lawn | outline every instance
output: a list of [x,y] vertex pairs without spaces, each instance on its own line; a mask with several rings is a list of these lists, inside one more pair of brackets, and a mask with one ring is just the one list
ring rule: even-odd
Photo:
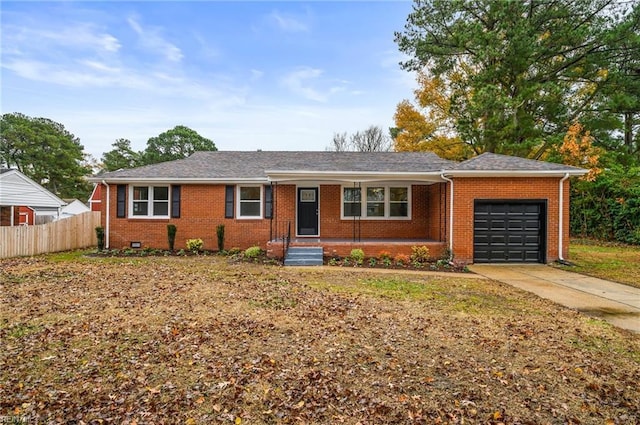
[[570,246],[570,261],[575,265],[570,267],[562,267],[568,270],[592,276],[615,281],[640,288],[640,247],[615,245],[596,241],[580,240],[573,240]]
[[183,424],[369,423],[534,424],[631,424],[640,422],[640,337],[499,283],[470,277],[333,268],[303,269],[230,262],[224,257],[89,258],[68,255],[0,260],[0,420],[11,423],[52,423]]

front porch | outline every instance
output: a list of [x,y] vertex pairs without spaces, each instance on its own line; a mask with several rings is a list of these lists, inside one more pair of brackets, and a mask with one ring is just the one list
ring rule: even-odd
[[[412,255],[412,246],[426,246],[429,250],[431,258],[439,258],[444,255],[447,247],[447,243],[443,241],[438,241],[426,239],[371,238],[356,240],[352,238],[291,238],[288,247],[322,247],[324,257],[338,256],[341,257],[348,257],[353,249],[362,249],[367,257],[379,257],[381,251],[388,252],[392,258],[398,255]],[[281,239],[277,240],[273,240],[267,243],[267,255],[272,258],[276,258],[283,259],[287,249],[287,242]]]

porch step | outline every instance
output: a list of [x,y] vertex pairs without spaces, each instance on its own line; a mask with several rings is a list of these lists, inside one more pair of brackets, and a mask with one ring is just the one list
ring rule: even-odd
[[285,266],[295,266],[318,265],[323,265],[323,247],[289,247],[284,263]]

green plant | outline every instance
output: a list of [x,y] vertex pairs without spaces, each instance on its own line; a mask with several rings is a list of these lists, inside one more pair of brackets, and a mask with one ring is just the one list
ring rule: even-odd
[[328,265],[332,266],[336,266],[340,264],[339,263],[340,259],[336,257],[329,258]]
[[350,253],[350,258],[353,259],[353,260],[356,265],[360,265],[363,263],[365,255],[363,250],[358,248],[354,249],[352,249]]
[[103,227],[99,226],[95,228],[95,230],[97,239],[97,243],[98,251],[100,251],[104,250],[105,246],[105,232]]
[[203,247],[203,243],[202,239],[197,238],[199,239],[191,239],[187,240],[186,245],[187,249],[193,253],[195,254],[199,253],[202,249]]
[[167,230],[168,240],[169,250],[172,251],[174,250],[177,227],[173,224],[168,224],[167,226]]
[[256,258],[261,255],[262,251],[262,249],[258,246],[254,246],[247,248],[244,252],[244,256],[247,258]]
[[222,252],[223,250],[224,252],[224,245],[225,229],[225,225],[223,224],[219,224],[216,228],[217,239],[218,251]]
[[376,258],[372,257],[370,258],[369,259],[369,265],[370,267],[374,267],[377,265],[377,261]]
[[184,256],[186,253],[187,252],[183,249],[182,249],[178,251],[177,254],[179,256]]
[[382,262],[385,267],[390,267],[392,265],[392,261],[391,257],[384,257],[383,259],[382,257]]
[[412,246],[412,250],[411,259],[414,264],[417,263],[421,264],[428,262],[430,256],[430,252],[428,247],[424,246]]

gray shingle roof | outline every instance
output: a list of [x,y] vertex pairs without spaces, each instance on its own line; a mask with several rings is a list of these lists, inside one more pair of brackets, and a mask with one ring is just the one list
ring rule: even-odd
[[267,171],[349,172],[375,173],[380,172],[422,172],[438,171],[455,166],[455,162],[445,160],[430,152],[339,152],[281,151],[218,151],[214,152],[197,152],[188,158],[184,159],[106,173],[99,177],[106,179],[146,178],[186,179],[193,178],[206,179],[267,178]]
[[559,164],[510,156],[491,153],[487,152],[458,164],[451,169],[457,171],[550,171],[577,171],[581,170],[580,168]]
[[458,172],[467,173],[479,172],[483,174],[515,172],[550,173],[563,173],[582,174],[585,170],[575,167],[490,153],[485,153],[471,159],[459,163],[443,159],[431,152],[349,152],[273,151],[217,151],[213,152],[197,152],[188,158],[140,167],[109,172],[93,178],[94,181],[107,180],[190,180],[265,180],[269,172],[275,174],[289,172],[293,174],[334,173],[361,173],[369,175],[379,173],[414,173],[419,174],[432,173],[436,175],[443,171],[454,175]]

